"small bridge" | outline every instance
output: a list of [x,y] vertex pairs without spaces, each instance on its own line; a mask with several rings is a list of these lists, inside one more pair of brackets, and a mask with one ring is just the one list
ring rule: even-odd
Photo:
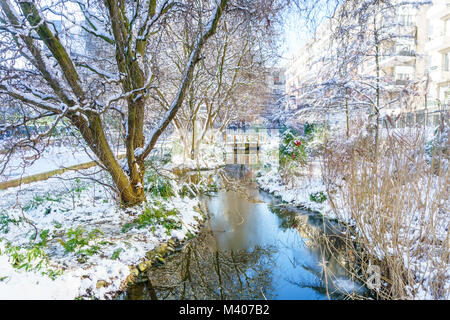
[[226,148],[226,164],[256,164],[260,162],[260,157],[259,150],[269,141],[271,134],[266,130],[228,130],[224,133],[223,138]]

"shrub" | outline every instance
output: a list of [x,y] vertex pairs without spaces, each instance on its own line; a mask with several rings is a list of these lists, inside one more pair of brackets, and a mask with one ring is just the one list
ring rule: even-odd
[[175,194],[170,180],[162,177],[153,171],[147,173],[146,178],[147,182],[145,188],[146,191],[151,193],[155,197],[160,197],[166,200],[174,196]]
[[280,165],[284,167],[289,166],[293,164],[299,165],[298,164],[302,165],[306,164],[307,160],[306,152],[305,152],[303,139],[300,138],[295,130],[291,129],[288,129],[282,133],[282,142],[280,148]]
[[92,245],[90,243],[95,240],[101,235],[103,234],[100,229],[95,229],[89,232],[80,226],[74,229],[70,228],[67,232],[67,242],[59,238],[60,242],[64,248],[66,253],[72,252],[76,252],[77,255],[82,255],[91,256],[99,251],[100,247],[97,243]]
[[326,127],[322,124],[313,124],[305,123],[304,127],[305,143],[305,150],[308,155],[312,156],[316,156],[320,154],[323,150],[328,135]]
[[327,197],[324,192],[320,191],[320,192],[311,193],[310,196],[310,200],[317,203],[323,203],[327,198]]
[[293,183],[294,177],[300,174],[300,168],[307,164],[307,156],[305,151],[304,140],[300,138],[298,134],[295,130],[291,129],[287,129],[282,133],[279,154],[279,162],[281,171],[281,175],[282,179],[285,183]]
[[151,226],[153,231],[158,224],[166,229],[166,234],[170,235],[172,230],[177,229],[181,229],[181,222],[174,218],[179,212],[175,209],[171,209],[169,210],[165,209],[161,203],[157,202],[157,207],[146,207],[143,213],[139,215],[136,219],[129,223],[124,224],[122,228],[122,232],[126,232],[133,228],[142,229]]
[[[342,251],[348,253],[347,260],[357,260],[358,269],[351,269],[352,274],[366,283],[370,277],[369,268],[373,264],[380,268],[382,286],[376,290],[377,297],[385,299],[399,299],[425,297],[429,299],[449,299],[448,286],[449,236],[448,221],[449,187],[448,172],[441,166],[438,171],[431,167],[424,156],[425,144],[425,133],[423,128],[402,128],[402,130],[380,130],[379,146],[376,150],[363,129],[361,134],[352,135],[348,140],[342,135],[327,143],[327,147],[324,153],[323,174],[331,206],[339,219],[351,225],[345,239],[348,246]],[[435,161],[448,161],[448,154],[433,152],[439,156]],[[426,264],[427,271],[420,269]]]

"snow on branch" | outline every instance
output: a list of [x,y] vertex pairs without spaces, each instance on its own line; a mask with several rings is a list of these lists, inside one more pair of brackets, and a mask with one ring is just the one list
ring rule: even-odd
[[181,106],[188,87],[192,81],[194,69],[199,60],[200,52],[207,39],[215,33],[220,19],[227,4],[227,0],[221,0],[217,6],[213,16],[209,22],[205,31],[200,33],[193,49],[181,83],[177,93],[169,108],[163,117],[151,133],[147,145],[143,148],[139,148],[135,150],[135,157],[142,160],[148,156],[155,145],[159,137],[175,116]]

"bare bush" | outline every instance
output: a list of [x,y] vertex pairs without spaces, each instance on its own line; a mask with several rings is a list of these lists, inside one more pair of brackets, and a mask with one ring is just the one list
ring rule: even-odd
[[[339,220],[348,222],[351,232],[347,235],[351,254],[357,256],[362,271],[350,270],[366,281],[370,275],[367,271],[370,264],[380,266],[382,286],[376,290],[379,298],[406,299],[410,298],[429,299],[449,299],[450,290],[449,255],[450,251],[449,236],[449,175],[446,166],[436,167],[435,162],[448,162],[448,151],[444,152],[435,145],[431,159],[426,153],[426,135],[423,127],[399,129],[385,129],[380,132],[380,141],[377,158],[373,157],[373,137],[368,134],[364,126],[359,126],[359,132],[348,139],[337,136],[328,142],[323,158],[324,173],[329,199]],[[444,126],[440,126],[437,130],[443,130]]]

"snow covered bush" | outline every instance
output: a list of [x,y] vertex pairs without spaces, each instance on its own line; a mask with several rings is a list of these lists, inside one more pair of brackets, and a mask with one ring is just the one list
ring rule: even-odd
[[[393,130],[380,130],[380,139],[378,148],[374,150],[374,142],[365,133],[364,129],[347,140],[344,135],[333,138],[324,154],[323,173],[327,178],[327,193],[335,213],[341,221],[347,222],[350,228],[348,244],[353,256],[357,257],[361,270],[351,271],[365,282],[371,275],[368,271],[370,265],[376,265],[380,268],[382,286],[375,290],[378,298],[411,299],[450,299],[450,267],[449,263],[450,247],[449,242],[450,208],[448,170],[442,165],[437,170],[425,159],[425,134],[423,128],[404,128]],[[448,162],[448,153],[436,153],[438,162]],[[355,249],[354,242],[359,243],[359,249]]]
[[430,165],[434,167],[438,170],[440,166],[444,166],[443,170],[448,170],[448,160],[450,151],[449,131],[448,126],[440,125],[434,130],[434,134],[432,139],[426,143],[425,150],[427,160]]
[[314,202],[321,203],[323,203],[327,198],[324,192],[320,191],[319,192],[315,192],[310,194],[310,200]]
[[305,123],[304,126],[305,146],[305,150],[308,155],[313,157],[319,155],[322,150],[328,136],[327,129],[323,124],[311,123]]
[[279,155],[280,168],[282,172],[282,179],[287,183],[292,183],[294,177],[299,175],[300,173],[299,169],[307,164],[307,157],[304,145],[304,141],[294,129],[288,128],[282,134]]

